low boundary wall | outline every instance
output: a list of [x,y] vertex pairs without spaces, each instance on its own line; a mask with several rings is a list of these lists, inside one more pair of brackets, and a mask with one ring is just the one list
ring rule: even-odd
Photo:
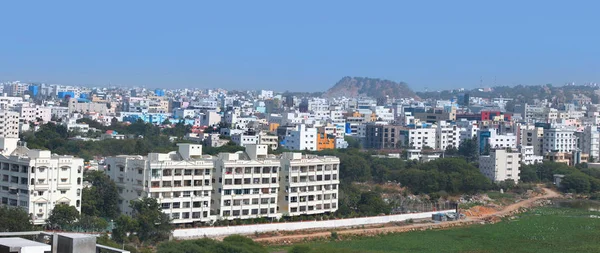
[[207,227],[197,228],[177,229],[173,231],[173,239],[178,240],[193,239],[205,237],[211,237],[226,236],[236,234],[246,234],[261,233],[275,231],[288,231],[312,229],[326,229],[365,225],[380,224],[416,219],[431,218],[434,213],[442,213],[455,212],[455,209],[450,209],[431,212],[403,214],[381,216],[354,218],[316,221],[288,222],[281,222],[264,224],[244,225],[217,227]]

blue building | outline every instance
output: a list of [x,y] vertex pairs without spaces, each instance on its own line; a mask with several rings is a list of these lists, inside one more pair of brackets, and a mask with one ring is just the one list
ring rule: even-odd
[[29,86],[28,89],[31,96],[36,97],[38,95],[39,91],[39,86],[33,85],[31,86]]
[[61,91],[63,92],[58,92],[58,98],[61,99],[65,99],[66,97],[73,98],[75,97],[75,95],[73,91]]

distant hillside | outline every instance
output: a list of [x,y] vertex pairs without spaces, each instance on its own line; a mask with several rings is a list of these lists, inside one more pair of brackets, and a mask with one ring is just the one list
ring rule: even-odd
[[388,96],[391,98],[408,98],[406,97],[418,98],[414,91],[409,88],[407,84],[403,82],[397,83],[393,81],[373,78],[359,77],[344,77],[331,88],[324,93],[324,97],[338,97],[342,96],[349,97],[355,97],[366,96],[376,98]]

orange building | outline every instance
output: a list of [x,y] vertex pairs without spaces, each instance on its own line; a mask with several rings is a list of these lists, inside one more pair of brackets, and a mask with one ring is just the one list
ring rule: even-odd
[[270,123],[269,126],[269,132],[272,132],[273,133],[277,131],[277,128],[281,125],[277,123]]
[[331,136],[326,135],[322,133],[318,133],[317,136],[317,150],[320,151],[326,149],[335,149],[335,138]]

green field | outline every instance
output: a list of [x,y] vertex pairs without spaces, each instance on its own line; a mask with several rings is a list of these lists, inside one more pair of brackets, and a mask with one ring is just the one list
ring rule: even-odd
[[[318,242],[308,243],[304,245],[311,248],[310,252],[369,252],[373,253],[396,252],[600,252],[600,212],[588,209],[586,205],[582,208],[579,204],[579,208],[559,207],[546,207],[538,208],[518,216],[514,219],[488,225],[480,225],[444,230],[434,230],[395,234],[331,242]],[[285,252],[286,249],[275,249],[271,252]],[[304,250],[300,252],[308,252]]]

